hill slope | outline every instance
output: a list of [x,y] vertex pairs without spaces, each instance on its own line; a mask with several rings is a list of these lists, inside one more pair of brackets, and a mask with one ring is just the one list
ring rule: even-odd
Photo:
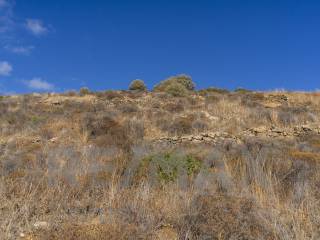
[[246,91],[230,92],[209,89],[191,93],[185,97],[175,97],[159,92],[134,92],[118,91],[80,95],[76,94],[44,94],[4,97],[0,99],[0,233],[1,239],[68,239],[320,239],[320,204],[320,97],[320,93],[260,92],[250,92]]

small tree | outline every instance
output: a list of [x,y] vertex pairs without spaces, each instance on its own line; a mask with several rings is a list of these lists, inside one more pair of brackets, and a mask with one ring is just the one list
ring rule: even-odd
[[171,83],[166,87],[165,92],[166,92],[171,95],[175,97],[182,97],[187,95],[188,93],[188,91],[185,87],[185,86],[177,82],[173,82]]
[[191,77],[183,74],[175,76],[169,78],[165,80],[160,82],[159,84],[155,86],[154,90],[157,91],[167,91],[167,88],[174,83],[182,85],[186,90],[192,91],[195,89],[195,85]]
[[82,87],[80,90],[80,95],[82,96],[86,95],[91,93],[90,92],[89,88],[86,87]]
[[171,77],[165,80],[160,82],[159,84],[154,87],[154,91],[166,92],[172,95],[173,96],[179,96],[179,97],[187,95],[189,91],[193,91],[195,89],[195,85],[190,76],[185,75],[181,74],[183,75],[179,75]]
[[142,91],[146,91],[146,89],[147,89],[145,84],[143,80],[135,80],[133,81],[132,81],[129,87],[129,90],[135,90]]

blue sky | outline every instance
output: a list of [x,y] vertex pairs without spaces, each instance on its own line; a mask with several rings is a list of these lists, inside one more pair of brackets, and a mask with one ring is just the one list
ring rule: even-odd
[[150,89],[159,81],[171,76],[182,73],[191,75],[199,88],[212,86],[231,89],[239,87],[261,90],[279,89],[298,90],[314,90],[320,88],[320,13],[320,1],[303,0],[299,1],[265,0],[164,0],[160,1],[140,0],[131,1],[120,0],[102,1],[56,0],[52,1],[34,0],[0,0],[0,93],[19,93],[49,91],[65,91],[86,86],[94,90],[117,89],[126,89],[132,79],[143,79]]

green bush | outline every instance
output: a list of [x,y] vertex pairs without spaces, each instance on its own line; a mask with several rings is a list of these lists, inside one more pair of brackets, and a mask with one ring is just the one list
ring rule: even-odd
[[85,87],[82,87],[80,90],[80,95],[82,96],[90,94],[90,92],[89,88]]
[[129,87],[129,90],[135,90],[142,91],[146,91],[146,89],[147,89],[145,84],[144,81],[140,80],[136,80],[132,81]]
[[149,171],[155,170],[156,175],[157,179],[160,183],[164,183],[175,182],[179,176],[184,173],[191,177],[198,173],[202,167],[202,162],[198,159],[191,155],[187,155],[175,152],[169,152],[160,154],[150,156],[142,160],[139,168],[138,169],[136,177],[139,179],[147,177],[153,174]]
[[159,91],[168,92],[168,89],[175,89],[179,88],[180,89],[184,88],[184,89],[185,92],[189,91],[193,91],[195,89],[195,85],[190,76],[184,75],[178,75],[169,78],[161,82],[157,85],[154,87],[154,91]]
[[165,92],[166,92],[171,95],[175,97],[183,97],[188,95],[188,90],[181,84],[177,82],[170,82],[172,83],[168,84],[165,90]]

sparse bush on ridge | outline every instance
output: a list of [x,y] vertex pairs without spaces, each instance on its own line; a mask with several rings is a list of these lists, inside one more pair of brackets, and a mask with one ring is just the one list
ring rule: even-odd
[[147,89],[146,85],[145,85],[144,81],[140,80],[135,80],[131,82],[129,88],[129,90],[144,91],[148,90]]
[[173,96],[186,96],[188,93],[188,91],[192,91],[195,89],[195,85],[193,81],[192,82],[192,78],[186,75],[176,75],[178,76],[171,77],[159,83],[159,84],[154,87],[154,91],[165,92],[169,93]]
[[175,97],[183,97],[187,95],[188,93],[187,89],[181,84],[176,82],[171,82],[173,83],[168,84],[165,89],[166,93],[167,93]]
[[190,76],[185,75],[181,74],[181,75],[174,76],[169,78],[165,80],[164,80],[154,87],[154,90],[157,91],[165,91],[168,85],[169,85],[172,83],[178,83],[184,86],[186,89],[191,91],[195,89],[195,85]]
[[201,95],[205,96],[212,93],[222,94],[226,94],[230,93],[229,90],[220,88],[213,87],[209,87],[209,88],[199,90],[198,93]]
[[85,87],[82,87],[79,92],[81,96],[84,96],[90,94],[90,92],[89,88]]
[[235,92],[243,94],[250,93],[253,91],[248,89],[242,88],[237,88],[233,91]]

